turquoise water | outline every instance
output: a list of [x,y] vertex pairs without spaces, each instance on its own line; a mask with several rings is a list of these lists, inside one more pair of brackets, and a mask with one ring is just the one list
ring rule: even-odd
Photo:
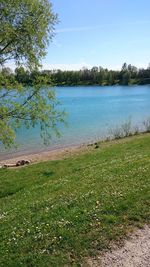
[[95,86],[83,87],[85,86],[77,87],[55,87],[56,95],[62,104],[62,109],[65,109],[68,114],[66,118],[67,123],[67,127],[59,127],[61,131],[62,135],[59,139],[55,137],[52,138],[50,145],[44,146],[40,138],[39,129],[37,128],[26,130],[23,128],[17,132],[17,140],[19,147],[10,151],[4,151],[1,147],[0,159],[7,157],[13,153],[17,153],[36,152],[42,150],[52,149],[89,142],[105,137],[108,133],[109,129],[120,125],[124,122],[131,118],[133,125],[141,125],[141,122],[150,116],[150,85],[145,86],[109,86],[105,87]]

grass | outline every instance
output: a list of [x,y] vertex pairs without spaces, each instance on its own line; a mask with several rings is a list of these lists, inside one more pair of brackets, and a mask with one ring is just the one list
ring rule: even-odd
[[150,134],[146,134],[115,141],[99,143],[99,147],[83,154],[63,160],[40,163],[26,167],[13,170],[0,169],[1,234],[0,266],[15,267],[43,267],[80,266],[85,257],[96,255],[98,251],[108,247],[112,240],[120,240],[128,231],[132,227],[136,226],[141,227],[144,223],[149,223],[150,214]]

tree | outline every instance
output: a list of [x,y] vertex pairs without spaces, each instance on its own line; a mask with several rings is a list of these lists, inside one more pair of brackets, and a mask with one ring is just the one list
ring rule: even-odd
[[122,70],[123,72],[127,71],[128,68],[127,63],[124,63],[122,66]]
[[6,68],[2,68],[2,75],[7,76],[7,77],[11,75],[12,74],[13,74],[12,70],[8,67],[4,67]]
[[17,82],[21,83],[22,84],[29,84],[29,75],[30,77],[29,71],[24,69],[23,66],[21,66],[15,69],[15,74]]
[[[40,61],[46,53],[46,48],[54,34],[54,27],[57,21],[57,16],[53,12],[51,3],[47,0],[0,0],[0,64],[2,66],[12,58],[16,64],[20,66],[24,65],[30,71],[38,68],[40,64]],[[46,143],[51,134],[50,129],[54,128],[57,132],[57,121],[63,121],[63,115],[57,108],[58,103],[55,98],[54,93],[46,86],[47,82],[46,78],[37,75],[32,81],[32,87],[26,87],[20,86],[19,81],[11,79],[1,71],[0,74],[1,78],[0,83],[0,140],[5,146],[9,146],[15,142],[15,129],[19,127],[24,123],[28,127],[32,126],[33,128],[36,124],[40,125],[41,130],[41,134]],[[17,71],[16,75],[21,78],[21,74],[24,70],[20,67]]]
[[126,72],[123,73],[122,78],[122,84],[124,85],[128,85],[130,80],[130,73],[126,71]]
[[54,26],[57,21],[57,16],[52,11],[52,6],[48,0],[6,0],[0,0],[0,21],[1,25],[0,30],[0,65],[4,64],[8,59],[14,59],[17,63],[21,63],[25,64],[31,68],[38,67],[40,60],[45,55],[45,51],[47,46],[53,35]]

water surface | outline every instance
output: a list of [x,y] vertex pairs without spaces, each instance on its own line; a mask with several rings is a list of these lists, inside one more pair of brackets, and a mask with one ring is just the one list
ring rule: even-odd
[[17,132],[17,141],[19,145],[18,149],[13,149],[5,152],[1,146],[0,159],[12,156],[12,152],[23,153],[35,152],[43,150],[61,148],[70,145],[75,145],[92,141],[106,136],[109,129],[120,125],[131,118],[133,125],[140,125],[142,121],[149,117],[150,117],[150,85],[146,86],[108,86],[104,87],[98,86],[94,86],[64,87],[55,87],[56,95],[62,104],[62,109],[65,109],[68,114],[66,120],[68,125],[67,127],[59,126],[62,135],[59,139],[53,136],[50,145],[44,146],[41,140],[38,127],[28,130],[23,127]]

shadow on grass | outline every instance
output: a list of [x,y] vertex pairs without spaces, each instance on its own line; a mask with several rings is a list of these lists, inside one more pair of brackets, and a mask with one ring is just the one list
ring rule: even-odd
[[25,188],[21,187],[19,188],[12,190],[14,189],[11,190],[10,188],[10,191],[3,192],[1,193],[0,191],[0,198],[10,197],[16,194],[24,189]]
[[46,177],[49,177],[55,174],[54,173],[53,171],[45,171],[41,173],[43,174],[42,175]]

